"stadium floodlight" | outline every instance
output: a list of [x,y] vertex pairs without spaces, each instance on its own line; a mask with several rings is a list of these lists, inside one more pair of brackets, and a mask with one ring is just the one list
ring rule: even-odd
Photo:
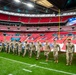
[[28,8],[29,7],[34,8],[34,5],[30,3],[27,3]]
[[18,3],[21,1],[19,0],[13,0]]
[[21,2],[31,8],[34,8],[34,5],[30,3],[27,3]]

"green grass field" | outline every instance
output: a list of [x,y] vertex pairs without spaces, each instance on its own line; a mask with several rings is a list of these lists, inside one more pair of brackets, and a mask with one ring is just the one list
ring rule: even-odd
[[45,57],[44,57],[42,52],[41,56],[39,60],[36,60],[34,54],[32,58],[28,58],[30,57],[27,55],[24,57],[16,55],[10,54],[3,52],[1,52],[0,55],[0,75],[76,75],[76,55],[74,55],[74,57],[73,64],[70,66],[66,66],[65,63],[66,65],[65,61],[66,63],[65,54],[66,53],[60,53],[59,56],[59,63],[54,63],[52,54],[51,52],[50,58],[48,62],[45,61]]

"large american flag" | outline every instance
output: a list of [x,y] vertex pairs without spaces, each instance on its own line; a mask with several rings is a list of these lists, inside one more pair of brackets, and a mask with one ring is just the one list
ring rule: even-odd
[[66,26],[68,26],[75,25],[76,23],[76,17],[72,17],[74,18],[69,18],[67,23]]

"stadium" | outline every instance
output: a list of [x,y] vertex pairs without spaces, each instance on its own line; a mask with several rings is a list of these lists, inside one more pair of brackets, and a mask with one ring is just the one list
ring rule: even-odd
[[0,0],[0,75],[39,75],[76,75],[76,0]]

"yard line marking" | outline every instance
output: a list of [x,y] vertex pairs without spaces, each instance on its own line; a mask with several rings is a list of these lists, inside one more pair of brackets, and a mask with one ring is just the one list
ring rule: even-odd
[[44,64],[49,64],[44,62],[39,62],[39,63]]
[[2,57],[0,55],[0,58],[4,58],[3,59],[11,61],[16,62],[27,65],[29,66],[33,64],[30,64],[19,61],[8,58]]
[[[65,74],[72,75],[76,75],[76,74],[69,72],[67,72],[63,71],[50,68],[39,66],[38,67],[35,63],[34,67],[35,67],[47,70],[56,72]],[[19,61],[15,60],[3,57],[0,56],[0,58],[7,60],[8,60],[19,63],[24,64],[30,66],[33,64],[30,64]]]
[[32,72],[32,71],[27,69],[23,69],[23,70],[28,72]]
[[72,73],[59,70],[48,68],[40,66],[35,66],[39,68],[40,68],[51,71],[62,73],[72,75],[76,75],[76,74]]
[[29,66],[32,67],[36,66],[36,64],[35,64],[33,65]]

